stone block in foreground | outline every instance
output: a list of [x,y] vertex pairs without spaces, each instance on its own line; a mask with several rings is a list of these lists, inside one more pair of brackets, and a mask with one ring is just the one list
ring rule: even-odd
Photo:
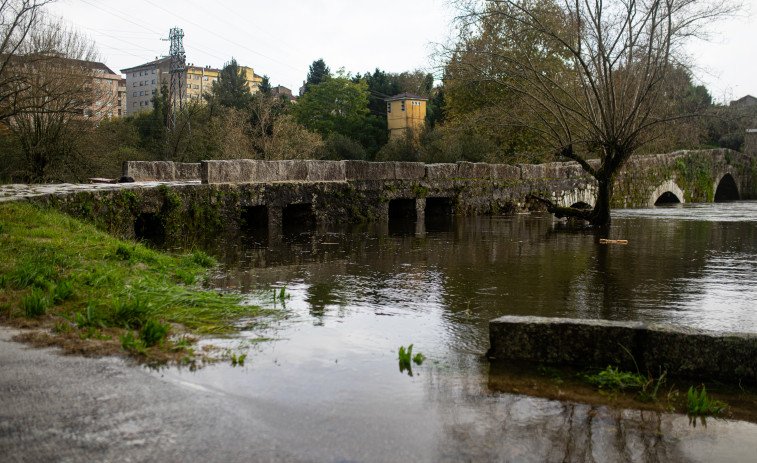
[[719,333],[672,325],[636,322],[625,322],[538,317],[506,316],[490,321],[490,349],[486,355],[495,360],[509,360],[528,361],[546,365],[568,365],[591,368],[604,368],[609,365],[618,366],[631,371],[635,370],[634,359],[643,373],[649,372],[656,375],[665,370],[669,374],[732,381],[757,382],[757,335],[740,333]]

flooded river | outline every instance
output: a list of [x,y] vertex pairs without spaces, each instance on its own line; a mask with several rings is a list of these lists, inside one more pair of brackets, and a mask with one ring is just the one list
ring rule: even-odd
[[[260,290],[285,287],[285,305],[290,315],[261,334],[272,341],[258,342],[260,331],[245,332],[241,338],[211,341],[247,355],[244,366],[216,365],[193,371],[171,369],[162,373],[172,381],[259,405],[260,419],[270,425],[273,439],[289,443],[294,453],[316,461],[749,461],[757,451],[757,426],[748,420],[709,420],[706,426],[692,427],[684,414],[562,399],[558,383],[552,397],[530,395],[511,386],[507,369],[491,367],[483,355],[488,347],[488,321],[504,314],[655,321],[729,332],[757,332],[757,201],[615,211],[609,233],[569,229],[549,215],[429,218],[425,221],[287,230],[274,236],[260,230],[214,243],[208,251],[224,262],[223,272],[208,285],[243,292],[258,304],[275,304]],[[411,344],[428,359],[410,372],[399,370],[397,349]],[[600,238],[629,240],[627,245],[599,245]]]

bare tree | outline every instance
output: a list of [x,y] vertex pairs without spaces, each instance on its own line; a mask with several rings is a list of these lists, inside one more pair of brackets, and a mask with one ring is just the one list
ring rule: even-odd
[[25,106],[17,98],[27,90],[28,84],[24,79],[11,65],[16,55],[28,52],[28,44],[32,30],[40,24],[43,7],[52,0],[0,0],[0,122],[15,114],[18,109]]
[[563,208],[541,198],[555,215],[578,217],[596,225],[608,225],[615,177],[629,157],[659,131],[659,126],[686,115],[672,110],[670,77],[677,66],[684,66],[686,61],[682,48],[688,38],[699,35],[708,22],[734,10],[726,3],[715,3],[699,0],[495,0],[484,2],[460,2],[462,13],[458,19],[460,38],[456,48],[452,49],[448,71],[451,77],[483,84],[502,93],[498,100],[505,107],[499,113],[507,125],[526,128],[540,136],[559,155],[577,162],[597,180],[597,201],[593,210]]
[[79,140],[94,128],[104,107],[115,99],[117,95],[107,95],[103,90],[94,61],[95,56],[94,45],[77,33],[58,22],[47,23],[40,21],[31,30],[16,55],[6,61],[6,68],[23,82],[23,90],[16,93],[5,120],[5,124],[18,141],[25,159],[29,180],[34,181],[60,180],[60,171],[65,170],[75,175],[82,164],[79,154]]

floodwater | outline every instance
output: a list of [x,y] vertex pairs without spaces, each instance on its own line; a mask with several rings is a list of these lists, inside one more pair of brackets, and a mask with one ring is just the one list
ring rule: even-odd
[[[171,369],[163,372],[171,381],[258,404],[261,419],[270,425],[272,438],[288,443],[295,454],[317,461],[751,461],[757,451],[757,424],[733,419],[708,420],[707,426],[692,427],[685,414],[620,407],[608,400],[592,403],[562,398],[558,383],[553,397],[533,396],[508,386],[508,368],[492,367],[483,355],[488,347],[488,321],[503,314],[655,321],[728,332],[757,332],[757,201],[743,201],[615,211],[609,232],[566,229],[563,223],[543,214],[507,216],[429,218],[425,221],[307,229],[285,229],[282,235],[258,231],[220,240],[207,250],[224,262],[223,272],[208,285],[249,294],[253,303],[274,305],[260,290],[285,287],[285,306],[291,315],[261,334],[274,340],[256,343],[260,331],[246,332],[239,338],[211,341],[247,355],[244,366],[215,365],[192,371]],[[399,370],[397,349],[410,344],[428,358],[410,373]],[[628,239],[628,245],[599,245],[599,238]]]

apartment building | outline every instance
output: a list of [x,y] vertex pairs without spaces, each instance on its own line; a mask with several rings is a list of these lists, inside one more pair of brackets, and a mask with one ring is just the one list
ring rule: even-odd
[[100,62],[95,62],[74,60],[82,65],[83,68],[88,68],[93,73],[95,98],[94,103],[84,110],[84,115],[88,117],[107,118],[118,117],[123,114],[123,96],[122,77],[114,72],[104,64]]
[[[160,91],[161,83],[170,84],[170,58],[162,58],[137,66],[121,70],[126,76],[126,91],[127,109],[125,114],[134,114],[140,111],[152,109],[151,104],[152,95]],[[182,84],[185,101],[197,101],[201,103],[205,102],[204,95],[211,90],[213,82],[217,81],[222,70],[208,66],[202,67],[190,63],[186,65],[185,78]],[[253,67],[240,66],[252,93],[256,93],[263,78],[254,73]]]
[[151,104],[152,97],[155,93],[159,92],[162,81],[170,82],[170,58],[161,58],[138,66],[120,70],[126,77],[126,107],[125,114],[134,114],[144,110],[152,109]]

